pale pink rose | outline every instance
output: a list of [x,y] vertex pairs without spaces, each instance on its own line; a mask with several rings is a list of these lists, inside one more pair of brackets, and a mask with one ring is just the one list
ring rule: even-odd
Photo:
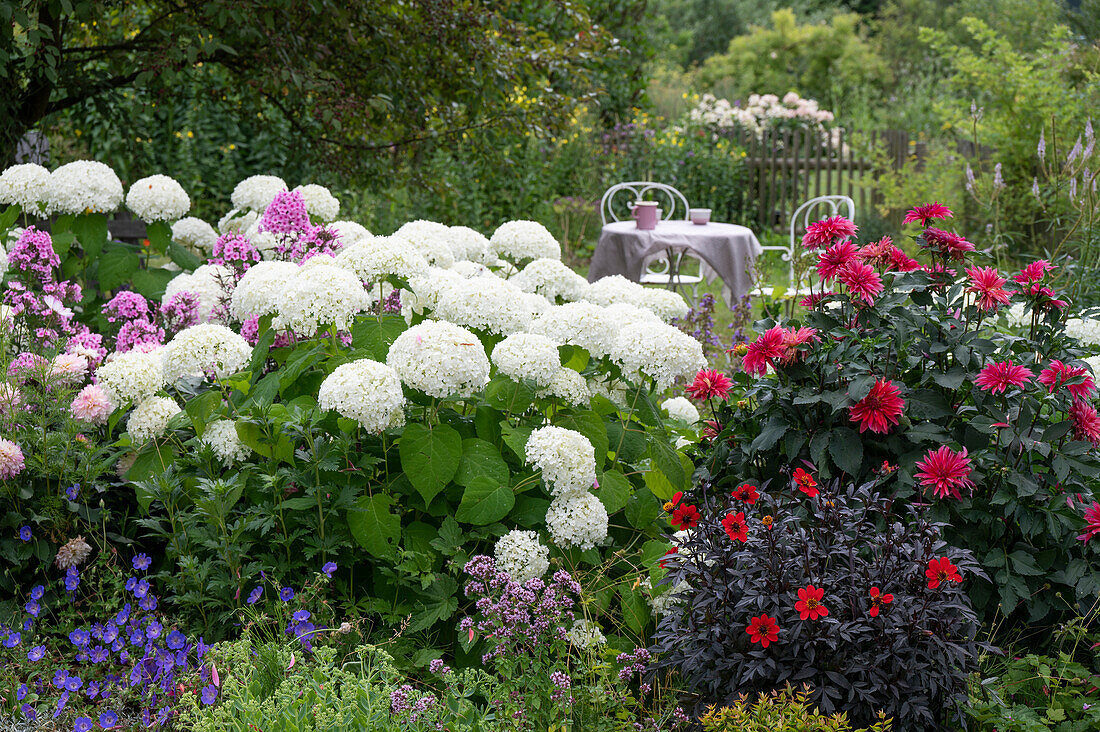
[[69,411],[75,420],[95,424],[105,423],[115,407],[103,389],[96,385],[87,385],[75,396]]

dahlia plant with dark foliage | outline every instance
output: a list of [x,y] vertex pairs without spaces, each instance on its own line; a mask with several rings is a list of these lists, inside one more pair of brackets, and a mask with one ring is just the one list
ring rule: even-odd
[[698,522],[677,537],[677,552],[662,560],[673,599],[657,630],[655,650],[661,667],[674,667],[703,704],[729,703],[742,693],[769,691],[787,684],[810,686],[810,698],[826,713],[845,711],[856,725],[874,724],[882,710],[899,730],[929,730],[958,715],[958,703],[966,698],[967,675],[976,669],[978,656],[986,646],[977,637],[979,625],[964,588],[983,573],[970,552],[949,547],[943,538],[943,525],[929,519],[926,509],[884,497],[873,482],[854,487],[836,481],[821,487],[811,473],[800,467],[773,487],[739,484],[726,478],[702,485],[694,494],[679,497],[699,510]]
[[938,226],[953,214],[943,205],[931,204],[911,210],[905,220],[924,229],[914,240],[922,262],[910,257],[888,238],[857,246],[857,226],[839,216],[810,225],[804,243],[818,274],[801,321],[756,323],[757,340],[734,349],[742,358],[743,373],[732,374],[733,390],[716,415],[718,430],[699,463],[704,479],[777,480],[789,464],[810,463],[820,476],[861,484],[875,478],[885,460],[898,467],[883,479],[884,489],[902,500],[931,503],[931,517],[946,524],[945,539],[972,550],[989,577],[969,583],[972,600],[986,621],[1003,612],[1020,622],[1053,623],[1077,606],[1089,607],[1100,588],[1100,563],[1095,562],[1095,542],[1080,539],[1088,507],[1097,500],[1100,471],[1100,430],[1094,376],[1083,359],[1087,354],[1063,329],[1068,305],[1055,291],[1053,266],[1041,259],[1010,275],[976,261],[975,244]]

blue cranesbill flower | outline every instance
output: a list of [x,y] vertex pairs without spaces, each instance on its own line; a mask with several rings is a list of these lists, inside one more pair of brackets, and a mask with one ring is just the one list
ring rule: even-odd
[[66,691],[73,692],[79,690],[83,685],[82,679],[78,676],[69,676],[66,680],[65,685]]
[[150,587],[149,581],[143,578],[137,582],[133,590],[133,594],[139,599],[144,597],[148,594]]
[[98,682],[93,680],[88,683],[85,689],[85,693],[90,699],[94,700],[100,691],[100,686]]
[[294,590],[289,587],[283,587],[279,593],[279,597],[281,601],[286,602],[292,600],[295,596]]
[[3,645],[7,648],[13,648],[21,644],[21,634],[18,632],[11,632],[5,639]]
[[77,628],[70,632],[68,637],[72,644],[78,647],[82,647],[88,644],[90,640],[90,634],[85,630],[81,628]]
[[64,584],[67,591],[72,592],[76,590],[79,586],[81,581],[79,571],[74,567],[69,567],[66,572]]
[[150,639],[158,638],[161,634],[162,630],[161,624],[155,620],[150,620],[146,628],[145,633],[146,637]]
[[336,571],[338,567],[336,563],[331,561],[324,564],[321,571],[331,578],[332,574]]
[[75,722],[74,727],[74,732],[89,732],[94,728],[94,723],[92,719],[88,717],[78,717]]
[[37,717],[37,711],[29,704],[25,703],[20,706],[21,711],[28,720],[32,721],[36,721]]
[[131,609],[130,603],[126,603],[120,611],[116,615],[114,619],[115,624],[119,626],[125,625],[129,617]]
[[76,501],[79,495],[80,491],[80,484],[73,484],[73,485],[65,489],[65,494],[69,501]]
[[63,691],[57,701],[55,710],[53,717],[59,716],[66,706],[69,698],[69,691]]
[[205,644],[203,637],[200,636],[197,642],[196,648],[197,658],[201,661],[208,649],[213,646]]
[[303,622],[309,620],[311,614],[308,610],[300,609],[293,614],[293,619],[298,622]]
[[263,593],[263,586],[256,586],[250,593],[247,599],[247,604],[255,604],[259,600]]
[[138,604],[140,608],[148,612],[150,612],[156,609],[158,602],[155,595],[149,594],[139,600]]
[[218,688],[212,685],[208,685],[202,689],[201,700],[204,705],[211,705],[216,701],[218,694]]
[[68,673],[67,669],[59,669],[55,671],[54,677],[52,682],[54,686],[60,689],[64,687],[68,677]]
[[166,640],[168,648],[175,650],[178,650],[183,648],[186,642],[186,636],[179,631],[174,629],[167,636]]
[[106,648],[100,645],[98,645],[89,651],[88,657],[91,662],[97,664],[107,661],[109,654]]
[[32,662],[38,662],[46,655],[46,649],[44,645],[39,645],[30,649],[27,654],[28,660]]
[[34,600],[29,600],[24,606],[25,612],[33,617],[38,617],[40,613],[40,604]]
[[103,626],[102,638],[101,638],[104,643],[111,644],[119,637],[119,628],[113,621],[109,621]]
[[23,525],[19,530],[19,538],[24,542],[29,542],[33,536],[32,531],[29,525]]
[[99,715],[99,725],[105,729],[109,729],[115,727],[118,723],[118,715],[114,711],[108,710]]
[[140,553],[134,557],[132,561],[132,565],[135,570],[146,571],[151,565],[151,558],[144,553]]
[[131,576],[126,581],[124,586],[126,591],[133,592],[137,584],[138,578]]
[[29,595],[30,599],[35,600],[41,600],[44,595],[44,585],[35,585],[31,590]]
[[18,687],[16,695],[16,701],[22,701],[26,697],[29,692],[27,684],[23,683]]

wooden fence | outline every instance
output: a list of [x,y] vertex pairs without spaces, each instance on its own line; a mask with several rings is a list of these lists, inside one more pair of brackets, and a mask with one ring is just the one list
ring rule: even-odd
[[838,129],[831,131],[805,130],[767,131],[759,136],[741,130],[730,137],[747,151],[745,160],[748,170],[748,197],[755,205],[755,224],[760,229],[786,230],[790,214],[802,203],[819,195],[847,195],[855,201],[858,213],[865,212],[879,200],[875,184],[876,174],[886,168],[897,169],[914,156],[919,161],[926,156],[926,143],[912,138],[908,132],[897,130],[849,131]]

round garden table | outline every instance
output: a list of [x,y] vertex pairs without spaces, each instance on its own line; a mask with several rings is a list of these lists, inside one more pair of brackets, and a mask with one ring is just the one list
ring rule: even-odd
[[753,259],[763,251],[754,233],[746,227],[733,224],[712,222],[698,226],[688,221],[660,221],[653,230],[638,229],[633,219],[604,224],[587,276],[590,282],[606,276],[618,274],[636,282],[641,280],[647,263],[671,250],[687,252],[701,259],[703,275],[709,283],[719,277],[723,283],[723,296],[731,309],[754,286],[748,269]]

